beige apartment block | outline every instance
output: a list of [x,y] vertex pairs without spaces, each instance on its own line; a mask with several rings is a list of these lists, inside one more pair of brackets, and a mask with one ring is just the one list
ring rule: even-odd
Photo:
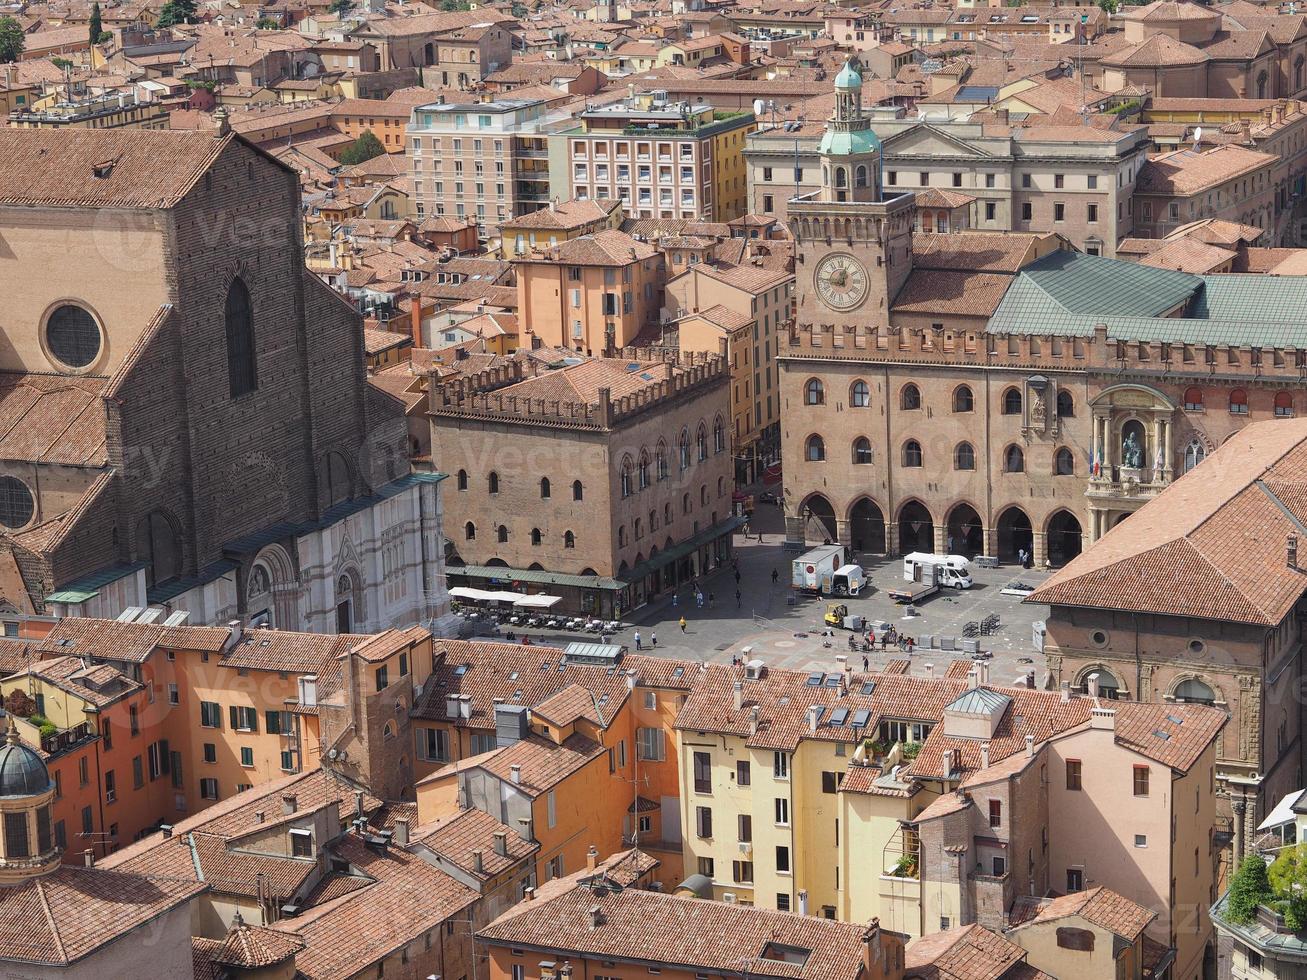
[[[883,182],[885,193],[938,191],[973,196],[967,226],[980,231],[1056,232],[1087,253],[1113,256],[1118,240],[1135,233],[1131,197],[1149,145],[1146,129],[1112,130],[1054,125],[1007,126],[1004,111],[997,122],[909,117],[902,108],[868,107],[865,111],[881,144]],[[749,137],[745,155],[748,166],[751,211],[788,219],[790,200],[818,191],[821,179],[817,148],[824,127],[811,121],[789,130],[784,126],[760,130]]]

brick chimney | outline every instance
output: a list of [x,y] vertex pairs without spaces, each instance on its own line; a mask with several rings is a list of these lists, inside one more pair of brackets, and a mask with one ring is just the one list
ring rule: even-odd
[[1297,570],[1299,568],[1298,561],[1298,539],[1296,534],[1291,533],[1286,536],[1286,561],[1289,568]]
[[423,304],[421,295],[413,292],[410,296],[410,331],[414,346],[419,348],[423,346],[422,333]]

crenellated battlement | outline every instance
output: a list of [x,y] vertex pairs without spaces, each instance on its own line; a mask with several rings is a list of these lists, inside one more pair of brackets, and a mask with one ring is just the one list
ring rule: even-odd
[[1105,324],[1097,324],[1091,336],[1048,334],[1001,334],[980,330],[958,330],[895,326],[867,329],[851,325],[795,323],[778,355],[783,358],[843,359],[949,365],[975,365],[1063,371],[1121,371],[1196,377],[1236,377],[1252,381],[1300,381],[1307,378],[1307,349],[1259,347],[1125,340],[1114,338]]
[[521,357],[505,365],[462,376],[432,381],[429,399],[431,416],[496,419],[512,423],[602,430],[614,428],[654,408],[661,407],[674,400],[701,394],[709,386],[728,383],[728,367],[720,355],[665,347],[627,348],[607,361],[640,366],[637,374],[664,363],[674,366],[669,377],[643,385],[627,395],[614,398],[609,387],[599,387],[595,401],[545,399],[510,393],[504,390],[529,380],[580,368],[596,358],[560,367],[552,367]]

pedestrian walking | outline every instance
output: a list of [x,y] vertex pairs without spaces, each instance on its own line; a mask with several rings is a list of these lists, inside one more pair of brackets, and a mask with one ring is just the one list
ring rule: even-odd
[[634,634],[634,641],[637,652],[638,651],[642,650],[641,636],[638,630]]
[[764,534],[760,531],[758,535],[758,540],[759,544],[764,544]]
[[685,634],[687,626],[687,622],[684,616],[682,616],[679,621],[679,625],[682,633]]
[[777,584],[779,576],[778,570],[773,569],[771,574],[771,578],[773,585]]
[[887,632],[883,634],[880,641],[882,653],[886,650],[888,644],[889,636],[888,630]]
[[740,609],[742,606],[742,595],[741,591],[737,588],[735,595],[737,602],[737,609]]
[[655,649],[657,648],[657,636],[656,631],[651,631],[651,640],[652,648]]
[[912,655],[915,644],[915,638],[909,637],[907,641],[907,651],[910,656]]
[[675,592],[673,592],[672,597],[672,602],[671,604],[674,609],[678,607],[678,594]]
[[737,568],[734,574],[734,579],[737,585],[739,585],[741,581],[741,575]]
[[702,592],[696,592],[695,596],[697,608],[702,608],[704,604],[704,597]]
[[869,671],[869,659],[865,654],[862,658],[862,662],[863,668],[864,673]]
[[710,608],[711,607],[715,606],[715,594],[710,591],[708,595],[708,600]]

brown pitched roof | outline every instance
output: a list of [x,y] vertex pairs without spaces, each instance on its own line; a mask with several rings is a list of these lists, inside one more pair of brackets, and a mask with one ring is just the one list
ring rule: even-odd
[[1268,167],[1278,160],[1275,156],[1232,144],[1225,144],[1205,150],[1181,149],[1152,158],[1139,169],[1136,185],[1137,192],[1188,196],[1198,193],[1255,170]]
[[924,980],[1000,980],[1015,966],[1025,960],[1026,951],[1010,941],[976,924],[971,924],[920,937],[906,948],[905,969],[910,976]]
[[361,970],[414,941],[452,917],[463,917],[479,897],[477,893],[408,850],[393,846],[378,854],[354,834],[346,834],[328,848],[334,858],[347,862],[354,872],[371,877],[376,884],[276,924],[276,929],[298,935],[307,945],[296,957],[297,972],[309,980],[343,980],[357,975]]
[[1033,923],[1043,923],[1070,916],[1078,916],[1132,943],[1158,914],[1145,908],[1110,889],[1100,886],[1083,891],[1052,898],[1018,897],[1009,919],[1011,927],[1019,927]]
[[[796,980],[855,980],[862,967],[864,925],[677,896],[635,888],[591,890],[582,883],[589,873],[583,871],[542,885],[534,901],[520,903],[478,932],[481,939],[492,944],[539,949],[568,949],[593,958],[621,957],[697,971],[737,973],[745,961],[750,975]],[[772,950],[785,947],[807,954],[802,963],[785,962]],[[598,908],[598,925],[592,925],[591,910]]]
[[[215,138],[211,131],[182,131],[121,128],[117,129],[0,129],[0,205],[38,205],[60,207],[110,207],[156,209],[173,207],[235,137]],[[168,160],[168,166],[160,166],[159,160]]]
[[226,937],[211,956],[212,962],[245,970],[259,969],[280,963],[294,956],[305,947],[304,940],[298,936],[262,927],[252,927],[241,920],[238,913],[237,923],[229,931]]
[[893,302],[892,311],[898,313],[924,313],[961,316],[988,317],[994,313],[1013,281],[1011,275],[976,272],[955,272],[932,269],[920,269],[912,272]]
[[1151,36],[1144,41],[1100,58],[1100,64],[1109,67],[1130,67],[1134,68],[1171,67],[1202,64],[1209,60],[1208,55],[1196,47],[1174,39],[1168,35],[1159,33]]
[[606,266],[619,267],[650,258],[658,254],[656,249],[644,242],[638,241],[624,232],[613,229],[607,229],[549,246],[538,254],[524,256],[515,261],[537,263],[557,263],[586,266]]
[[0,904],[0,958],[13,962],[63,967],[80,960],[107,944],[123,937],[200,894],[205,887],[194,882],[63,865],[51,874],[5,889]]
[[[85,466],[103,466],[107,462],[105,436],[106,415],[102,397],[106,382],[101,378],[78,378],[17,374],[0,375],[0,458]],[[4,164],[0,161],[0,187],[3,183]],[[0,134],[17,131],[0,129]]]
[[[493,878],[515,864],[528,858],[539,850],[540,844],[525,839],[514,829],[503,824],[482,810],[469,809],[438,825],[419,829],[414,832],[414,841],[447,859],[465,872],[487,880]],[[501,855],[495,849],[495,833],[504,833],[506,855]],[[482,871],[476,872],[473,853],[478,850],[482,852]]]
[[1300,535],[1307,516],[1307,419],[1280,419],[1246,425],[1198,468],[1185,475],[1041,585],[1029,601],[1055,605],[1084,606],[1276,626],[1290,613],[1307,587],[1305,571],[1287,566],[1284,556],[1286,535]]

